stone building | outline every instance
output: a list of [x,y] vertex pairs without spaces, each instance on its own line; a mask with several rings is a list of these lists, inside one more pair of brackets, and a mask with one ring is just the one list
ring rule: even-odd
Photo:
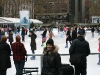
[[66,20],[67,12],[67,1],[65,0],[0,0],[1,5],[2,9],[2,15],[0,16],[7,17],[15,17],[13,18],[19,17],[19,11],[22,6],[26,6],[23,8],[28,8],[30,11],[30,18],[36,18],[43,21],[45,23],[51,23],[51,21],[58,20],[58,22],[63,22],[61,21]]
[[22,6],[26,6],[22,8],[25,9],[23,8],[27,9],[25,8],[29,9],[30,13],[30,18],[35,18],[40,20],[44,22],[45,23],[58,23],[56,24],[63,23],[71,22],[76,23],[81,22],[85,22],[85,0],[0,0],[0,3],[2,4],[0,4],[2,8],[2,11],[1,16],[6,17],[19,17],[19,11]]
[[85,0],[69,0],[69,13],[71,17],[71,21],[75,23],[80,23],[78,22],[84,23],[85,21]]

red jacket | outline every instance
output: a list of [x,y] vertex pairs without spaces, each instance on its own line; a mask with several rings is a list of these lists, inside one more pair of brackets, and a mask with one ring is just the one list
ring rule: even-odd
[[23,43],[19,42],[16,42],[12,44],[13,57],[13,60],[16,61],[25,60],[25,57],[27,53],[26,54],[26,50]]
[[100,42],[99,45],[98,51],[100,52]]

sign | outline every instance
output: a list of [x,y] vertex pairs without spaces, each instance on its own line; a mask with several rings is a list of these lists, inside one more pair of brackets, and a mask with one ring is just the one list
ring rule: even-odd
[[22,28],[23,26],[29,28],[30,23],[29,22],[29,10],[20,10],[20,24]]
[[92,23],[100,23],[100,16],[93,16],[92,19]]

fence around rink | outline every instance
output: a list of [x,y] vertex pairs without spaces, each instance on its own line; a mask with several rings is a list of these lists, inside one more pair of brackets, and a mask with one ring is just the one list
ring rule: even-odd
[[[43,59],[43,54],[27,54],[27,56],[40,56],[40,63],[41,61],[40,66],[40,73],[42,69]],[[60,56],[69,56],[71,54],[60,54]],[[96,55],[100,54],[100,53],[92,53],[89,55]],[[10,55],[13,56],[13,54]]]

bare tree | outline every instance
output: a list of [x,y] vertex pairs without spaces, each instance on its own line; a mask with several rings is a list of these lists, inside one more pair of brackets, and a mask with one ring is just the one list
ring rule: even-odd
[[100,0],[94,0],[96,1],[91,1],[89,12],[91,16],[100,16]]

